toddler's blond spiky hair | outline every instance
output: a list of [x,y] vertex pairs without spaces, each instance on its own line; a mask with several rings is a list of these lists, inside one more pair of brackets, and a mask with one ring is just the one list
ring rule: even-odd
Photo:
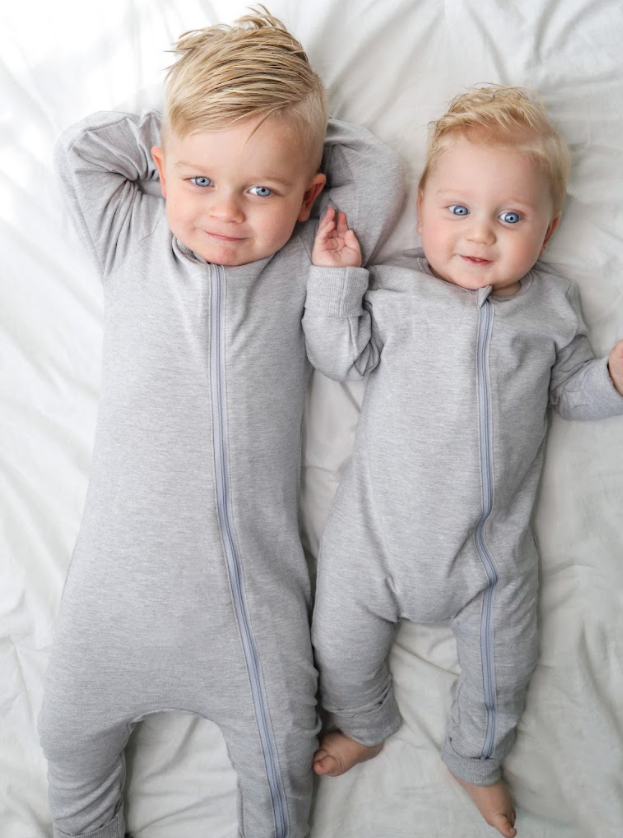
[[179,58],[169,70],[166,76],[163,143],[171,131],[182,138],[193,132],[224,128],[256,116],[289,118],[293,121],[313,167],[319,167],[326,129],[328,108],[326,94],[322,81],[313,70],[301,45],[287,30],[282,22],[270,14],[265,7],[260,6],[230,25],[221,24],[185,33],[180,37],[173,51]]
[[570,157],[567,144],[551,123],[541,99],[535,92],[527,88],[493,85],[473,88],[453,99],[446,113],[434,123],[429,143],[426,164],[419,183],[421,191],[441,154],[461,136],[477,144],[502,147],[530,157],[535,161],[550,184],[555,216],[559,215],[563,206],[570,167]]

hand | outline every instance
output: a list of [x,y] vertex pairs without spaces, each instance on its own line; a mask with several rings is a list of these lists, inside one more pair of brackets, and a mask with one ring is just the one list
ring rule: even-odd
[[623,340],[620,340],[614,347],[609,356],[608,365],[610,376],[619,394],[623,395]]
[[345,213],[338,212],[336,220],[336,210],[330,207],[319,225],[312,253],[312,261],[314,265],[326,267],[359,267],[361,263],[361,253],[358,241],[353,231],[348,228]]

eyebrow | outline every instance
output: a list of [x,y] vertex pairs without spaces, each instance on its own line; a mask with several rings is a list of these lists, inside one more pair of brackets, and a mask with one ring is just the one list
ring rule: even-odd
[[515,204],[532,209],[536,209],[539,205],[523,199],[513,198],[509,198],[509,205]]
[[[509,206],[513,204],[520,205],[532,209],[536,209],[538,205],[523,199],[512,197],[505,201]],[[441,189],[436,192],[437,195],[442,196],[446,195],[454,197],[458,200],[462,200],[458,191],[453,189]]]
[[[293,182],[280,176],[270,174],[255,178],[248,178],[249,182],[259,185],[265,182],[272,182],[287,187],[291,187]],[[186,161],[178,161],[175,165],[176,169],[186,168],[195,171],[208,171],[208,167],[204,165],[194,163]]]

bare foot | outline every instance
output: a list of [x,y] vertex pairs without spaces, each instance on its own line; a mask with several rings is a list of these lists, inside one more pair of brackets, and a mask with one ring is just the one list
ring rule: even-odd
[[340,776],[357,764],[373,758],[382,750],[383,744],[371,746],[366,746],[356,741],[339,731],[335,731],[327,734],[321,738],[320,745],[313,758],[313,769],[317,775]]
[[503,780],[489,786],[481,786],[473,785],[455,777],[471,796],[484,819],[491,826],[497,829],[504,838],[513,838],[518,834],[514,826],[516,814],[510,792]]

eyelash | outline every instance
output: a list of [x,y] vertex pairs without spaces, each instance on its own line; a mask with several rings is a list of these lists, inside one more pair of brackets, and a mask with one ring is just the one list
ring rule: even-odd
[[[504,211],[498,215],[498,220],[505,224],[513,226],[523,220],[523,215],[516,211]],[[450,205],[447,208],[454,217],[463,218],[470,214],[468,208],[460,204]],[[503,216],[509,216],[511,215],[516,216],[518,220],[511,222],[503,219]],[[456,213],[452,210],[456,208],[460,208],[466,210],[464,213]]]
[[274,191],[268,187],[260,186],[251,187],[251,190],[256,189],[263,189],[267,190],[269,194],[267,195],[256,195],[258,194],[251,192],[257,197],[264,198],[272,196],[274,193]]
[[[208,176],[196,176],[189,178],[189,182],[193,185],[202,190],[214,185],[212,181]],[[257,186],[250,187],[249,192],[257,197],[264,198],[268,198],[275,194],[274,190],[268,187],[259,185]],[[251,191],[255,189],[265,189],[269,193],[266,195],[258,195]],[[209,181],[204,184],[195,183],[199,180]]]

